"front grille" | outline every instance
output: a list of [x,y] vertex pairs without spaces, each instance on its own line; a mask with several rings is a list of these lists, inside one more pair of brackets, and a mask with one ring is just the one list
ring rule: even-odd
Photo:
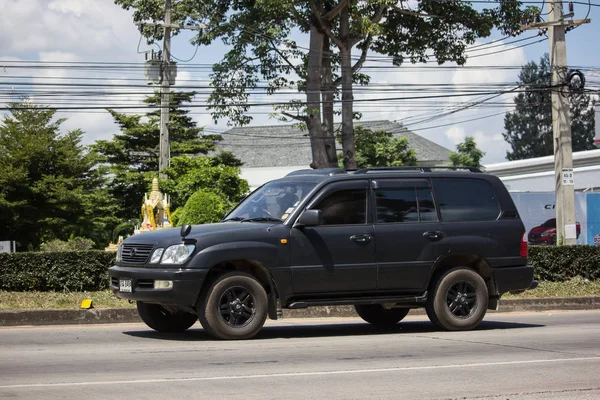
[[148,260],[151,254],[152,250],[154,246],[151,244],[122,244],[121,257],[122,262],[126,263],[145,264]]

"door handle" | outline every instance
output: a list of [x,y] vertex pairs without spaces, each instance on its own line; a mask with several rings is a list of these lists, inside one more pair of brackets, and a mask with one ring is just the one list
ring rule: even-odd
[[423,233],[423,237],[424,237],[429,240],[434,241],[436,241],[442,239],[444,235],[443,234],[442,232],[438,231],[427,231]]
[[354,235],[350,237],[350,240],[357,243],[367,243],[371,241],[372,240],[372,236],[364,234],[360,235]]

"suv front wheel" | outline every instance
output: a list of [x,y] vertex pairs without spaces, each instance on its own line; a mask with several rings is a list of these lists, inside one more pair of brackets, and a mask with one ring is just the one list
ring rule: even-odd
[[486,284],[482,277],[474,270],[464,267],[457,267],[446,272],[436,281],[427,302],[426,311],[429,318],[437,327],[450,331],[469,330],[476,328],[484,317],[488,307],[488,292]]
[[264,324],[267,316],[268,304],[267,294],[262,286],[252,275],[241,272],[230,272],[218,278],[199,299],[197,306],[198,315],[202,325],[207,332],[220,339],[249,339],[256,335]]

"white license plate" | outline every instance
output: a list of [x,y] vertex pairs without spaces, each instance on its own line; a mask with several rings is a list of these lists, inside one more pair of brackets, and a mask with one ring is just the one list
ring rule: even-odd
[[132,281],[129,279],[120,279],[119,282],[119,288],[120,292],[132,292]]

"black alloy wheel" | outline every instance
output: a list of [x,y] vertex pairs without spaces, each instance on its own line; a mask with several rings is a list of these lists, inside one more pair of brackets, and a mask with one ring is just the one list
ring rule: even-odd
[[243,287],[239,286],[235,286],[230,288],[223,293],[219,301],[219,308],[221,317],[226,324],[232,327],[243,327],[250,323],[256,314],[255,300],[251,292]]

